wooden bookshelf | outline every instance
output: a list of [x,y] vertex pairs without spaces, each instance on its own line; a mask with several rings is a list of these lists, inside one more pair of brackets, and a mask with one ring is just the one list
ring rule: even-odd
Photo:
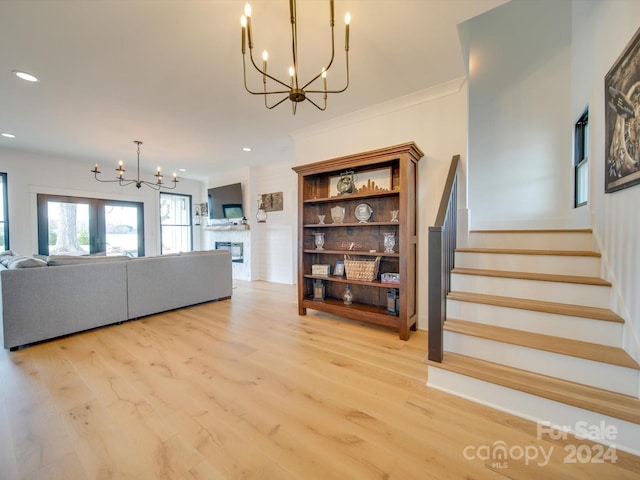
[[[386,148],[294,167],[298,177],[298,299],[299,315],[305,315],[308,308],[362,321],[390,327],[398,330],[400,338],[406,340],[417,323],[416,286],[417,274],[417,188],[418,162],[424,154],[413,142]],[[345,259],[346,254],[352,259],[367,259],[380,258],[378,276],[371,281],[357,280],[343,276],[312,275],[312,264],[329,264],[333,273],[336,262]],[[349,171],[354,179],[353,193],[340,193],[336,188],[336,181]],[[399,298],[396,312],[387,312],[387,294],[390,289],[396,289]],[[324,300],[313,299],[314,283],[317,279],[323,281],[325,292]],[[384,252],[384,233],[393,233],[395,237],[394,253]],[[382,273],[399,273],[401,283],[382,283],[379,278]],[[345,214],[341,223],[332,219],[331,208],[343,206]],[[353,294],[353,304],[346,305],[342,299],[347,283]],[[364,203],[371,212],[370,217],[364,219],[358,206]],[[324,245],[319,249],[314,242],[317,233],[324,234]],[[399,210],[398,221],[392,221],[392,210]],[[320,222],[319,215],[325,215],[324,223]]]

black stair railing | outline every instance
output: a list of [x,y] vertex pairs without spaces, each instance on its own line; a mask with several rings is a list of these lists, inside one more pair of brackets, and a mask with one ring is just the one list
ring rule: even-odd
[[443,357],[443,329],[446,316],[446,296],[450,292],[451,272],[454,266],[454,257],[456,246],[457,203],[457,174],[460,155],[455,155],[452,159],[434,226],[429,227],[428,232],[428,360],[442,363]]

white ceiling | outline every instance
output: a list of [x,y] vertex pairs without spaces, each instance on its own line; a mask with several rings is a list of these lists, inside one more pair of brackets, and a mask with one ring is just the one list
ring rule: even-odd
[[[0,0],[0,131],[16,134],[16,139],[0,138],[0,148],[37,152],[111,166],[120,158],[131,165],[135,160],[135,140],[142,140],[141,163],[150,170],[161,164],[167,172],[182,167],[188,170],[184,177],[204,175],[226,168],[277,162],[292,154],[292,131],[457,78],[465,75],[456,25],[501,4],[507,0],[335,0],[336,26],[336,58],[329,77],[329,89],[341,86],[344,73],[344,14],[349,11],[352,17],[350,36],[350,86],[345,93],[329,96],[326,112],[317,111],[309,102],[300,103],[293,117],[289,100],[272,111],[265,109],[262,97],[250,95],[243,90],[240,21],[244,0]],[[291,56],[288,5],[287,0],[251,0],[256,58],[265,48],[270,52],[269,71],[285,79]],[[309,77],[329,56],[329,1],[299,0],[297,8],[301,80]],[[34,84],[17,79],[11,72],[20,69],[36,75],[41,80]],[[261,79],[249,71],[250,84],[261,89]],[[252,146],[252,153],[241,152],[242,146]]]

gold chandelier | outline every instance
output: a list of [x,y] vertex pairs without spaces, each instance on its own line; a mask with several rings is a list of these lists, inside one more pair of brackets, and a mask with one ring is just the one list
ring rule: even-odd
[[140,179],[140,146],[142,142],[137,140],[133,142],[137,145],[137,177],[134,179],[125,179],[124,177],[125,171],[122,160],[119,162],[118,167],[114,170],[118,173],[116,179],[112,180],[103,180],[98,178],[98,174],[101,174],[97,162],[91,172],[94,173],[95,180],[105,183],[118,182],[120,186],[127,186],[133,183],[139,189],[143,184],[155,190],[160,190],[161,188],[170,189],[175,189],[179,181],[176,173],[174,171],[172,178],[173,186],[168,186],[163,183],[163,175],[160,167],[158,167],[155,175],[156,179],[155,181],[146,181]]
[[[345,46],[346,68],[346,84],[341,90],[327,90],[327,73],[333,63],[335,50],[334,35],[334,1],[330,0],[331,56],[325,67],[306,83],[300,84],[298,77],[298,68],[296,0],[289,0],[292,44],[292,65],[289,69],[289,82],[283,81],[267,73],[268,52],[263,51],[262,68],[257,65],[253,56],[253,41],[251,23],[251,8],[247,2],[245,6],[244,14],[241,18],[242,38],[243,72],[245,90],[254,95],[263,95],[266,108],[273,109],[288,99],[292,102],[292,111],[295,116],[297,104],[307,100],[322,112],[327,108],[327,93],[340,93],[345,91],[349,84],[349,64],[348,60],[349,44],[349,35],[350,13],[345,14]],[[248,39],[249,57],[252,65],[262,75],[263,91],[253,91],[247,85],[246,48]],[[284,88],[273,90],[267,90],[267,78]],[[322,94],[323,101],[321,106],[310,98],[309,94]],[[269,105],[268,96],[273,95],[282,95],[286,95],[274,104]],[[308,89],[312,84],[322,76],[322,89]]]

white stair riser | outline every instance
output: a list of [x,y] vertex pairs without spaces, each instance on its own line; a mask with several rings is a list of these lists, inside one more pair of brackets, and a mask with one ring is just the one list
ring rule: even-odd
[[451,280],[451,290],[455,291],[486,294],[569,304],[605,308],[610,308],[610,287],[603,286],[544,281],[483,276],[452,273]]
[[638,370],[627,368],[520,346],[452,332],[444,331],[444,350],[448,351],[550,376],[628,395],[637,396],[639,380],[639,374]]
[[509,254],[466,252],[455,252],[455,266],[466,268],[537,273],[599,277],[600,273],[600,257],[543,255]]
[[457,319],[530,332],[566,338],[616,347],[622,347],[622,323],[589,319],[578,317],[483,304],[453,300],[448,299],[447,304],[447,317]]
[[583,250],[590,251],[594,250],[594,241],[591,233],[577,232],[541,232],[539,233],[527,231],[523,232],[470,232],[469,237],[469,246],[473,248],[504,248],[519,249],[548,250]]
[[[606,445],[615,446],[616,449],[640,456],[640,425],[536,396],[432,366],[429,366],[427,386],[432,387],[462,397],[481,404],[519,416],[538,423],[545,423],[539,430],[536,426],[536,432],[540,431],[542,440],[547,438],[548,430],[544,428],[547,424],[563,426],[567,426],[573,429],[604,425],[616,427],[617,433],[613,439],[603,438],[597,441]],[[576,446],[585,442],[569,437],[568,441]],[[555,446],[555,452],[562,451],[565,458],[567,454],[562,446]],[[507,445],[508,449],[516,445]]]

